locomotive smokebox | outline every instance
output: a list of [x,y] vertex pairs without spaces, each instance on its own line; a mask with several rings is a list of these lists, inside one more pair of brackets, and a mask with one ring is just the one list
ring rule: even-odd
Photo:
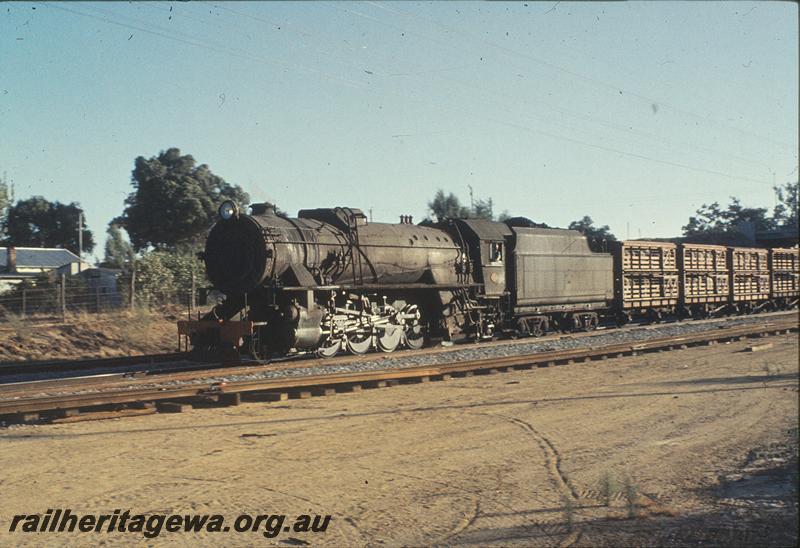
[[247,215],[238,215],[225,220],[220,220],[212,229],[206,242],[204,257],[207,275],[213,286],[228,295],[240,295],[255,289],[265,280],[272,270],[274,259],[272,246],[266,244],[261,225],[252,217]]

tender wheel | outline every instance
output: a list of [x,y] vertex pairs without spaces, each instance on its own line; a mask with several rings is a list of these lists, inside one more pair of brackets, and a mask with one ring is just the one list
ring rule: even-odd
[[367,353],[370,349],[372,345],[372,336],[367,333],[357,333],[349,336],[348,335],[347,346],[348,351],[356,355],[361,355]]
[[382,335],[377,337],[377,345],[380,350],[387,353],[395,350],[403,340],[403,330],[398,327],[388,327]]
[[338,353],[341,348],[341,339],[329,339],[322,342],[316,351],[317,356],[323,358],[329,358],[334,356]]

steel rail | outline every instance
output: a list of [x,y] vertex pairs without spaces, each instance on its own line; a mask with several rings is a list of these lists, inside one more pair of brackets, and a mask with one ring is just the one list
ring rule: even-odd
[[77,371],[129,365],[147,365],[185,360],[189,356],[184,352],[101,358],[93,358],[77,360],[59,360],[12,362],[0,362],[0,376],[7,376],[56,372]]
[[[16,397],[0,400],[0,416],[94,407],[112,404],[174,400],[221,395],[273,392],[284,392],[302,389],[326,387],[345,387],[383,381],[424,381],[451,375],[478,374],[563,364],[634,355],[639,353],[669,350],[702,344],[713,344],[721,340],[737,340],[761,335],[798,332],[797,321],[785,321],[773,324],[740,326],[633,343],[628,342],[605,346],[455,362],[445,364],[327,374],[323,374],[228,382],[213,380],[178,386],[160,385],[141,388],[132,387],[48,396]],[[163,379],[168,382],[176,379]]]
[[[273,360],[201,361],[194,359],[188,352],[174,352],[170,353],[73,360],[48,360],[44,361],[0,362],[0,391],[4,391],[7,386],[28,381],[14,381],[7,383],[3,378],[51,373],[63,374],[72,372],[79,373],[73,377],[66,376],[53,380],[67,383],[72,380],[83,382],[83,378],[88,376],[90,371],[96,369],[130,367],[128,371],[105,371],[109,374],[118,373],[123,377],[128,373],[138,376],[173,372],[162,367],[156,369],[147,367],[157,364],[161,365],[173,362],[183,364],[175,369],[191,370],[212,369],[216,367],[227,367],[229,371],[280,362],[293,363],[309,360],[319,362],[313,353],[306,353]],[[605,333],[631,330],[659,328],[664,324],[641,325],[633,324],[612,329],[604,328],[588,332],[554,333],[535,338],[538,343],[554,340],[594,337]],[[401,357],[412,354],[416,356],[437,353],[444,353],[462,348],[470,342],[463,342],[449,347],[430,347],[417,350],[399,350],[390,354],[374,353],[379,358],[385,356]],[[481,342],[482,347],[507,346],[530,343],[533,339],[527,337],[515,340],[507,339]],[[363,359],[363,355],[342,355],[325,360],[325,365],[342,365]],[[790,314],[795,317],[795,313],[780,311],[761,314],[758,318],[767,321],[781,318]],[[693,320],[697,324],[719,321],[719,319]],[[38,379],[29,382],[44,382],[49,379]]]
[[[338,358],[323,361],[298,358],[278,362],[226,365],[211,368],[209,364],[196,364],[192,367],[181,368],[174,370],[135,371],[58,379],[50,379],[0,384],[0,398],[11,396],[16,397],[39,394],[51,389],[63,392],[68,389],[84,390],[94,384],[103,389],[126,388],[137,386],[151,386],[156,383],[193,381],[207,378],[257,374],[288,369],[321,368],[338,365],[346,365],[364,358],[364,356],[342,356]],[[458,346],[445,348],[429,348],[422,351],[410,351],[414,357],[435,354],[445,354],[459,350]],[[553,339],[564,338],[570,340],[577,338],[584,340],[598,333],[581,333],[582,337],[566,336]],[[673,341],[677,338],[691,335],[651,339],[647,342]],[[536,352],[528,355],[546,357],[553,353],[562,353],[567,351]],[[738,326],[724,327],[727,331],[741,329],[749,330],[753,324],[747,326]],[[522,339],[521,343],[535,341],[541,343],[542,339]],[[375,362],[389,355],[374,354]],[[768,318],[760,327],[774,326]],[[623,352],[630,343],[618,343]],[[606,345],[610,352],[614,353],[615,348],[610,345]],[[399,353],[394,353],[393,356],[404,357]],[[570,351],[585,351],[585,348]],[[497,360],[501,358],[489,358]]]

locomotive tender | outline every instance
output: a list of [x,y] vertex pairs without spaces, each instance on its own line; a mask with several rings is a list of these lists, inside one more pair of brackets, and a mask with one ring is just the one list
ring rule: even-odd
[[253,204],[250,214],[242,213],[228,200],[219,207],[220,218],[209,233],[203,255],[209,281],[227,297],[201,320],[179,321],[179,335],[201,351],[236,351],[255,357],[311,350],[326,358],[344,350],[360,355],[374,348],[388,353],[401,346],[420,349],[428,338],[484,340],[496,336],[538,336],[553,328],[591,330],[609,318],[622,325],[637,315],[658,321],[665,313],[685,317],[701,317],[720,312],[752,312],[771,307],[794,307],[798,300],[798,249],[761,249],[635,241],[615,242],[611,252],[593,252],[586,237],[574,230],[536,228],[524,217],[502,222],[474,219],[449,219],[436,223],[412,224],[410,217],[402,216],[400,224],[369,223],[361,210],[346,207],[301,210],[296,219],[277,214],[271,204]]

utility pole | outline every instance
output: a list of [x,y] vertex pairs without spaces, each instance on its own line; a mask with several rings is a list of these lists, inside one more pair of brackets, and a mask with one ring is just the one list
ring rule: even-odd
[[130,309],[133,309],[135,306],[135,289],[136,267],[136,263],[135,258],[132,258],[131,263],[131,268],[130,291]]
[[61,273],[60,278],[60,296],[59,294],[61,316],[63,321],[65,320],[66,310],[66,296],[65,283],[66,277],[64,273]]
[[82,233],[83,229],[83,216],[82,212],[78,212],[78,234],[79,252],[78,256],[79,258],[78,269],[78,273],[81,273],[82,269],[82,263],[83,241],[83,237]]
[[770,170],[772,171],[772,184],[774,196],[774,208],[777,209],[778,203],[778,194],[776,190],[775,191],[776,185],[775,183],[776,179],[776,175],[775,171]]
[[373,209],[371,206],[369,209],[369,222],[372,223],[373,219]]

